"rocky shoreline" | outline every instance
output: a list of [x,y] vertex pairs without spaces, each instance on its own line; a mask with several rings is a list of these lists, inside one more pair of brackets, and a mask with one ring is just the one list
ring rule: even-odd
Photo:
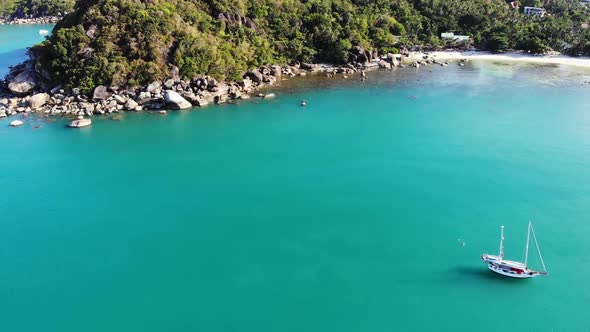
[[42,17],[4,17],[0,18],[0,25],[5,25],[26,24],[54,24],[61,20],[63,16],[44,16]]
[[99,86],[94,89],[92,96],[81,94],[78,89],[67,91],[60,86],[51,87],[34,68],[34,59],[13,68],[3,84],[6,90],[0,97],[0,118],[22,114],[26,116],[31,113],[47,116],[63,116],[80,120],[94,116],[122,112],[156,111],[162,113],[171,110],[185,109],[248,99],[254,96],[261,98],[272,98],[274,94],[255,93],[262,88],[275,86],[280,81],[290,77],[301,77],[313,74],[322,74],[328,77],[340,76],[344,78],[356,73],[360,74],[361,79],[365,80],[365,71],[375,69],[391,69],[395,67],[438,65],[446,66],[449,62],[441,62],[425,55],[422,60],[414,60],[407,54],[390,54],[383,56],[377,56],[358,48],[353,55],[355,62],[342,66],[323,65],[306,63],[297,63],[285,66],[269,65],[247,71],[239,82],[219,81],[212,77],[206,76],[197,77],[189,81],[180,79],[177,68],[173,67],[169,78],[165,80],[155,81],[145,87],[133,90],[114,87]]

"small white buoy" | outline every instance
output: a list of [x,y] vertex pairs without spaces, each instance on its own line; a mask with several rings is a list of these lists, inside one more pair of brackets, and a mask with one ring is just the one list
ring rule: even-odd
[[301,106],[304,106],[302,107],[307,106],[307,102],[305,100],[301,100]]
[[24,122],[20,120],[15,120],[10,123],[10,126],[15,127],[16,127],[20,126],[24,124]]

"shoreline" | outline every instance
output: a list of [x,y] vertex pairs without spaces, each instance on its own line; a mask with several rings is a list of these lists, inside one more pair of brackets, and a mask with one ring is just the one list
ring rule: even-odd
[[[49,82],[41,82],[32,61],[30,60],[13,68],[3,84],[6,90],[0,94],[0,118],[15,116],[15,118],[26,118],[30,114],[47,117],[60,117],[72,120],[70,127],[78,127],[81,120],[90,125],[90,118],[95,115],[102,115],[123,112],[137,112],[146,111],[164,114],[168,111],[205,107],[211,104],[231,103],[235,100],[245,100],[253,98],[267,99],[274,98],[275,94],[271,92],[272,88],[280,89],[280,81],[295,77],[303,77],[313,74],[324,74],[328,76],[340,74],[344,76],[360,71],[356,68],[302,63],[290,66],[268,65],[250,70],[243,75],[243,79],[238,81],[220,81],[206,75],[187,80],[183,80],[178,77],[178,69],[172,70],[175,74],[167,79],[154,81],[148,85],[137,89],[119,89],[115,87],[97,86],[90,95],[81,94],[78,89],[66,90],[60,85],[54,86]],[[14,120],[20,124],[11,123],[11,127],[22,125],[19,120]]]
[[25,25],[29,24],[31,25],[40,24],[54,24],[60,21],[63,18],[59,16],[41,16],[43,17],[27,18],[14,18],[6,17],[0,18],[0,25]]
[[[537,56],[520,53],[495,54],[482,51],[437,51],[433,52],[411,52],[405,55],[393,54],[373,59],[364,63],[352,63],[341,66],[326,64],[311,64],[305,63],[283,66],[269,65],[247,71],[243,80],[235,82],[219,81],[207,76],[202,76],[189,81],[184,81],[176,77],[154,82],[147,86],[136,90],[123,90],[99,85],[91,96],[82,95],[75,91],[65,91],[59,86],[51,88],[42,88],[38,82],[18,82],[16,86],[35,87],[28,90],[0,95],[0,118],[20,115],[25,118],[31,113],[48,118],[57,116],[74,121],[89,120],[94,115],[102,115],[127,111],[136,112],[143,111],[165,113],[170,110],[186,109],[204,107],[210,104],[219,104],[252,98],[267,99],[276,97],[272,90],[280,91],[282,87],[281,81],[288,81],[292,78],[312,75],[322,79],[334,77],[347,78],[351,76],[365,80],[365,71],[376,70],[391,70],[398,68],[428,66],[438,66],[445,67],[453,63],[462,66],[471,60],[549,64],[558,64],[590,68],[590,58],[577,58],[559,55],[545,56]],[[7,88],[18,76],[32,77],[33,67],[30,62],[17,66],[7,77]]]
[[422,60],[426,56],[431,59],[446,60],[444,61],[455,60],[479,60],[505,62],[517,62],[543,64],[556,64],[590,68],[590,57],[575,57],[563,55],[533,55],[521,52],[494,53],[485,51],[434,51],[432,52],[412,52],[408,58],[415,61]]

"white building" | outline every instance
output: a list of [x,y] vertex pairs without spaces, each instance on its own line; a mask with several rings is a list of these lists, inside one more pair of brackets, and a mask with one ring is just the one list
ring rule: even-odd
[[452,32],[448,32],[446,33],[441,33],[441,38],[443,39],[457,41],[467,41],[471,38],[469,36],[463,35],[456,35]]
[[534,15],[538,17],[542,17],[545,15],[546,11],[545,9],[536,7],[524,7],[524,14],[527,15]]

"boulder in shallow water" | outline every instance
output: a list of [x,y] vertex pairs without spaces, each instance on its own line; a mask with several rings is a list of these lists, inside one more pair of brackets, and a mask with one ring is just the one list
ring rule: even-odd
[[36,109],[43,106],[50,100],[50,96],[46,93],[40,93],[34,95],[30,97],[27,101],[28,106],[32,108],[32,109]]
[[391,69],[391,63],[388,62],[383,60],[380,60],[378,63],[379,68],[390,69]]
[[166,90],[165,93],[164,97],[167,105],[172,108],[175,109],[184,109],[191,108],[192,104],[182,97],[181,95],[176,92],[170,90]]
[[282,73],[282,68],[278,65],[274,65],[272,66],[271,67],[271,75],[275,76],[276,77],[280,77]]
[[15,120],[10,123],[10,126],[15,127],[17,127],[22,125],[25,123],[21,120]]
[[72,128],[80,128],[88,126],[90,126],[92,122],[91,123],[91,119],[83,118],[79,118],[75,120],[74,120],[69,123],[69,127]]
[[137,102],[130,98],[130,100],[129,98],[125,104],[125,109],[131,111],[135,110],[139,105]]

